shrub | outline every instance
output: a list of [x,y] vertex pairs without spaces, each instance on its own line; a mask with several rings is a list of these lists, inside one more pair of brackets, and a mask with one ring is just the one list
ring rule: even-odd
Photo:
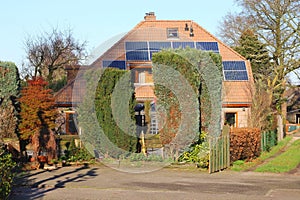
[[[97,87],[95,95],[95,109],[99,125],[103,131],[104,135],[108,138],[112,146],[109,146],[109,143],[102,141],[100,150],[104,152],[108,151],[109,154],[117,157],[123,153],[120,149],[130,152],[135,152],[136,142],[135,124],[133,122],[134,116],[134,107],[136,103],[134,97],[134,91],[132,85],[130,81],[130,75],[129,71],[121,70],[113,68],[107,68],[103,73]],[[126,113],[119,112],[126,109],[123,106],[129,106],[130,115],[128,119]],[[130,99],[125,99],[128,97],[122,96],[125,95],[119,91],[123,91],[130,93]],[[118,110],[120,115],[114,115],[114,110]],[[121,103],[125,100],[130,100],[126,105]],[[96,135],[92,136],[87,136],[92,138],[96,138]],[[92,133],[92,134],[99,134],[97,133]]]
[[7,199],[11,191],[11,187],[13,180],[14,175],[13,170],[16,165],[16,164],[12,159],[12,155],[6,151],[4,147],[2,146],[0,149],[0,177],[1,175],[0,184],[0,199]]
[[231,163],[238,160],[244,160],[248,161],[253,159],[259,156],[261,151],[261,137],[260,130],[256,128],[233,128],[230,133],[230,157]]
[[183,154],[180,158],[179,161],[182,161],[190,163],[194,163],[198,166],[196,167],[204,168],[208,168],[209,162],[209,146],[208,142],[203,142],[203,143],[195,145],[192,149],[191,151],[185,152]]
[[80,162],[85,161],[89,161],[94,158],[93,157],[89,152],[84,146],[80,147],[76,147],[75,142],[75,140],[73,139],[65,152],[65,156],[62,158],[60,159],[67,160],[69,162],[75,162],[79,161]]
[[185,152],[180,156],[179,161],[183,162],[194,163],[198,166],[196,167],[204,168],[208,168],[209,164],[209,144],[207,141],[207,133],[203,131],[202,131],[200,135],[199,136],[199,140],[198,144],[195,145],[195,144],[190,147],[190,150],[189,150]]
[[140,153],[133,153],[129,156],[129,160],[132,161],[146,161],[147,159],[147,158],[144,154]]

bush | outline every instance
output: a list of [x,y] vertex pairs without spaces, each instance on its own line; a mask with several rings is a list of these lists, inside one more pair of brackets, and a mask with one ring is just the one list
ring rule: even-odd
[[93,157],[85,147],[83,146],[80,148],[75,146],[75,140],[73,139],[70,144],[71,145],[67,145],[67,150],[65,150],[65,156],[61,158],[61,159],[65,160],[69,162],[75,162],[79,161],[80,162],[85,161],[89,161],[94,158]]
[[208,168],[209,164],[209,152],[210,154],[209,148],[209,144],[207,140],[207,133],[203,131],[199,135],[199,139],[197,144],[194,144],[189,147],[189,150],[185,151],[179,158],[178,161],[183,162],[192,163],[194,163],[198,166],[196,167],[204,168]]
[[198,144],[192,147],[190,151],[184,152],[179,159],[179,161],[183,162],[194,163],[198,166],[196,167],[204,168],[208,168],[209,164],[209,145],[207,141],[205,141],[200,144]]
[[147,158],[144,154],[140,153],[133,153],[129,156],[129,160],[132,161],[146,161],[147,159]]
[[16,164],[12,159],[12,155],[2,146],[0,149],[0,177],[1,175],[0,184],[0,199],[4,199],[3,200],[7,199],[11,191],[12,183],[14,175],[13,170],[16,165]]
[[233,128],[230,133],[230,157],[231,163],[238,160],[244,160],[248,161],[253,159],[259,156],[261,151],[261,137],[260,130],[256,128]]

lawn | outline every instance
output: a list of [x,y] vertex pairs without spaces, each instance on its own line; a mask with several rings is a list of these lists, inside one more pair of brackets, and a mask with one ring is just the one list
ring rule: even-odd
[[275,158],[269,162],[268,162],[265,164],[258,167],[255,171],[258,172],[270,172],[279,173],[288,172],[297,167],[300,163],[300,140],[295,140],[291,145],[286,151]]

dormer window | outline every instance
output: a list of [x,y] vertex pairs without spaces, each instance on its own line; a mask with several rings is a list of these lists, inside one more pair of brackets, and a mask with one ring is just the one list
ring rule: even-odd
[[167,38],[179,38],[178,29],[179,28],[167,28]]

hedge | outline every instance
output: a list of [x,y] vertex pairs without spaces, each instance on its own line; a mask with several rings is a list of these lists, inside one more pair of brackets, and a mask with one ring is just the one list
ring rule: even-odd
[[248,161],[253,159],[259,156],[261,151],[261,134],[259,129],[257,128],[232,128],[230,132],[230,157],[231,163],[238,160],[244,160]]

